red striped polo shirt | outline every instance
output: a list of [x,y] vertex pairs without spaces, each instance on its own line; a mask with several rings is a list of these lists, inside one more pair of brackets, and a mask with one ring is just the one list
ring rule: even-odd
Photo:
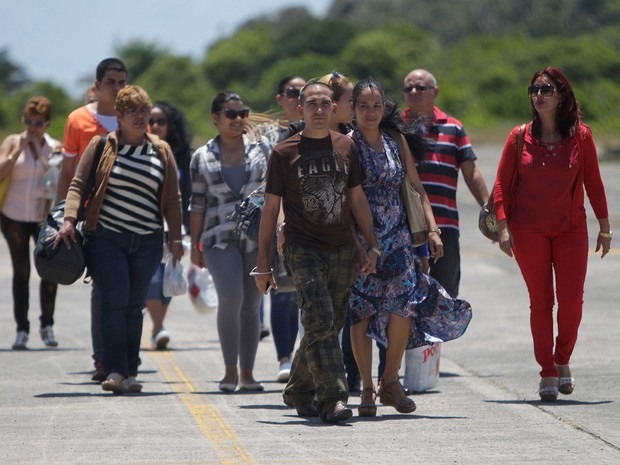
[[[423,134],[426,140],[427,148],[424,161],[416,165],[420,179],[429,198],[437,225],[441,228],[451,228],[458,231],[459,221],[456,198],[459,169],[462,162],[469,160],[476,160],[469,138],[460,121],[442,112],[438,107],[434,107],[435,121],[428,126],[423,127]],[[411,109],[406,107],[402,115],[405,120],[412,120]]]

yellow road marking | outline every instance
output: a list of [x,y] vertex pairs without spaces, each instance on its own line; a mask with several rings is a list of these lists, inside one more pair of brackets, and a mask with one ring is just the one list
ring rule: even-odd
[[170,387],[179,397],[194,418],[204,436],[208,439],[218,456],[221,464],[228,465],[248,464],[253,465],[257,463],[243,448],[231,427],[227,423],[215,405],[209,401],[206,395],[196,396],[195,383],[185,374],[170,352],[166,351],[149,352],[163,376],[170,383]]

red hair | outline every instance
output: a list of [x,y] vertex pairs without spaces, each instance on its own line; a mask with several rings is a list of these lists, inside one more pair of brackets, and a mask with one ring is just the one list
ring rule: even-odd
[[[565,74],[559,68],[551,67],[547,67],[534,74],[531,80],[532,86],[538,78],[543,76],[551,80],[556,87],[556,91],[560,93],[563,98],[556,112],[556,125],[562,137],[565,138],[576,132],[581,124],[581,113],[578,101],[577,101],[572,88]],[[534,136],[541,137],[541,124],[539,116],[532,103],[532,112],[533,116],[532,127],[532,132]]]

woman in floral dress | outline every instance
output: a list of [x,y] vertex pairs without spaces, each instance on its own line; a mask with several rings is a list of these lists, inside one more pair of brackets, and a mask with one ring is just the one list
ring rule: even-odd
[[381,85],[369,77],[356,85],[353,94],[356,125],[352,135],[360,147],[360,163],[365,176],[363,187],[373,213],[375,233],[379,242],[379,250],[367,251],[362,234],[358,234],[358,254],[378,253],[377,272],[371,275],[355,274],[349,304],[352,322],[351,333],[354,352],[361,375],[363,388],[359,416],[376,416],[375,393],[371,375],[372,361],[372,338],[387,348],[386,368],[379,385],[380,403],[395,407],[401,414],[415,411],[415,403],[406,396],[398,380],[398,373],[404,350],[435,342],[456,339],[464,333],[471,318],[471,307],[467,302],[451,298],[438,282],[415,269],[413,245],[405,210],[400,197],[400,187],[406,175],[420,195],[429,227],[429,246],[432,260],[437,261],[444,254],[439,231],[435,223],[428,199],[420,183],[408,145],[404,143],[406,166],[402,166],[397,138],[404,140],[402,132],[410,132],[412,128],[406,128],[393,104],[387,102]]

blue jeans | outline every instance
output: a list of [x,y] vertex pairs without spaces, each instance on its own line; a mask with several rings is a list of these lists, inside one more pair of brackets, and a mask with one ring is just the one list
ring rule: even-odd
[[144,235],[129,233],[119,233],[103,229],[86,233],[85,250],[86,263],[91,274],[101,302],[101,333],[103,341],[103,358],[106,374],[118,373],[126,377],[137,375],[139,353],[143,321],[142,310],[146,293],[152,276],[162,257],[163,236],[161,232]]
[[298,332],[298,308],[296,300],[296,293],[292,292],[276,293],[271,290],[271,313],[270,317],[272,333],[276,349],[278,361],[285,357],[291,359],[295,344]]

